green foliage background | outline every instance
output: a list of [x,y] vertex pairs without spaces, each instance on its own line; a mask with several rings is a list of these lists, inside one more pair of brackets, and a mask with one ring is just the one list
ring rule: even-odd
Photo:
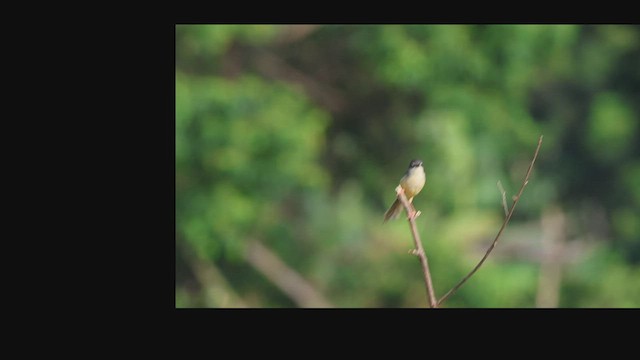
[[[557,307],[639,307],[640,295],[640,27],[627,25],[342,25],[311,26],[273,25],[177,25],[175,30],[176,280],[176,307],[291,307],[300,306],[246,259],[248,245],[256,240],[262,243],[336,307],[425,307],[426,297],[418,260],[407,253],[413,243],[405,220],[382,224],[382,215],[394,199],[394,189],[412,157],[424,160],[428,184],[414,202],[420,211],[419,228],[429,258],[436,292],[440,297],[474,266],[497,233],[504,215],[496,183],[499,179],[510,196],[518,191],[540,134],[545,137],[537,165],[507,231],[486,264],[446,303],[446,307],[535,307],[542,263],[512,245],[539,252],[545,233],[543,215],[557,208],[566,218],[565,243],[583,247],[563,265]],[[201,275],[207,271],[217,274],[208,280]]]

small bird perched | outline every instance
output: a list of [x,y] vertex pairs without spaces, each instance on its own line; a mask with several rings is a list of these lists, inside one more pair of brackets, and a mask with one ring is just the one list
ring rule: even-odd
[[[403,189],[406,196],[409,202],[412,203],[414,197],[421,191],[425,184],[426,179],[422,161],[414,158],[410,163],[407,171],[400,181],[400,185]],[[384,215],[384,223],[390,219],[397,219],[402,210],[402,204],[400,200],[396,198],[394,202]]]

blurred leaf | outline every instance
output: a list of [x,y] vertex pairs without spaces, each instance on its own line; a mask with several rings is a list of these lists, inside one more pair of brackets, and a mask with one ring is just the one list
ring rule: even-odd
[[628,151],[633,143],[638,122],[634,117],[633,111],[618,97],[614,94],[610,93],[604,93],[598,95],[593,103],[589,120],[589,130],[587,140],[591,151],[596,159],[604,162],[611,161],[616,161]]
[[[188,240],[198,244],[199,251],[217,257],[222,246],[236,258],[241,254],[243,241],[257,229],[253,227],[260,218],[278,216],[272,210],[271,202],[280,200],[297,188],[325,186],[326,176],[315,160],[322,145],[322,133],[327,121],[326,115],[310,107],[302,97],[281,84],[268,84],[254,77],[248,77],[232,82],[218,78],[190,78],[177,72],[176,127],[176,163],[182,177],[190,179],[177,195],[177,207],[183,210],[177,216],[191,219],[181,228]],[[194,193],[187,204],[183,194]],[[276,217],[270,223],[277,223]],[[179,226],[184,223],[178,219]]]

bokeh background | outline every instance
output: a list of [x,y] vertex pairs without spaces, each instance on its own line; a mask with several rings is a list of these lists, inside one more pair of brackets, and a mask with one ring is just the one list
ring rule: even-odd
[[627,25],[184,25],[175,26],[175,215],[176,222],[175,307],[427,307],[421,265],[409,251],[414,246],[406,219],[382,224],[383,214],[395,198],[394,190],[412,158],[423,159],[427,173],[427,186],[414,202],[422,213],[417,223],[429,261],[436,294],[440,298],[479,261],[505,219],[498,180],[506,191],[509,204],[520,187],[540,134],[545,138],[532,176],[507,230],[484,265],[443,307],[640,307],[640,26]]

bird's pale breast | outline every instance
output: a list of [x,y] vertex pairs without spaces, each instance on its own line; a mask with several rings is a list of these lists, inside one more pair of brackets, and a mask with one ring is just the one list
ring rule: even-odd
[[425,183],[425,174],[423,168],[419,167],[420,168],[411,169],[409,174],[402,178],[401,185],[405,191],[407,198],[411,198],[418,194],[422,189]]

